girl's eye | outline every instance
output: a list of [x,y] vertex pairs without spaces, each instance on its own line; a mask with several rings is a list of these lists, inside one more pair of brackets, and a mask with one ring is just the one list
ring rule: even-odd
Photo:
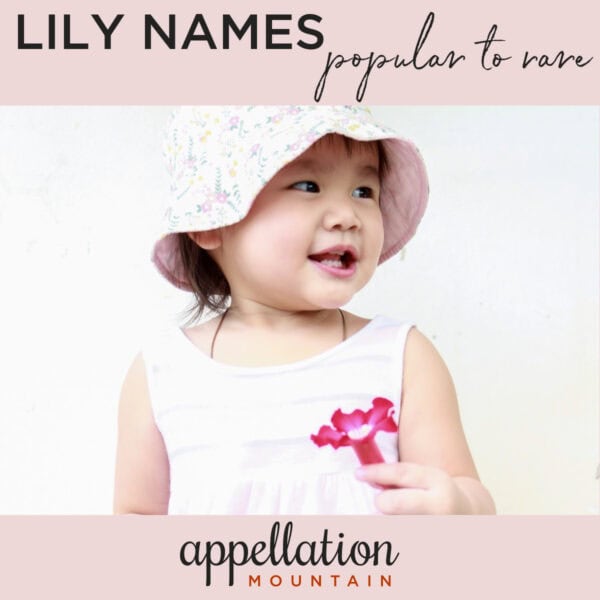
[[300,181],[295,183],[291,186],[292,188],[301,191],[311,193],[318,193],[320,190],[318,184],[312,181]]
[[367,186],[363,186],[354,189],[352,195],[353,197],[360,198],[375,198],[375,193],[373,188]]

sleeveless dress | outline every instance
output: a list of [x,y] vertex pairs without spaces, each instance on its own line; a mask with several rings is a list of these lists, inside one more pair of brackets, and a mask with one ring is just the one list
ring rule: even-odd
[[[329,424],[336,408],[348,414],[357,408],[367,412],[375,397],[385,397],[395,405],[393,417],[397,424],[402,393],[403,357],[406,338],[412,325],[378,316],[342,343],[316,356],[289,364],[264,367],[240,367],[223,364],[210,358],[194,345],[181,329],[172,329],[157,336],[143,350],[152,407],[156,423],[164,439],[170,464],[170,491],[169,514],[192,514],[213,515],[238,514],[373,514],[375,489],[355,478],[354,471],[360,464],[351,447],[317,446],[310,438],[323,425]],[[374,437],[387,463],[398,460],[398,432],[379,431]]]

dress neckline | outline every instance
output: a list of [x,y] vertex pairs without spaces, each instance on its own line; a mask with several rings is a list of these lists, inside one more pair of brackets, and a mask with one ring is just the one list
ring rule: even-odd
[[377,315],[357,331],[344,340],[329,348],[312,356],[296,361],[274,365],[254,366],[233,365],[216,360],[212,358],[202,350],[190,339],[182,328],[177,328],[177,336],[185,347],[200,360],[209,364],[214,368],[225,371],[250,374],[274,373],[278,372],[295,370],[304,368],[331,356],[350,345],[353,344],[382,320],[381,316]]

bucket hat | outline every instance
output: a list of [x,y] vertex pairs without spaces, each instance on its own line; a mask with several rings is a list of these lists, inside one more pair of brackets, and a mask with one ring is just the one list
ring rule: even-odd
[[409,141],[401,138],[392,130],[376,122],[367,108],[354,106],[185,106],[174,111],[168,125],[163,148],[171,183],[169,200],[160,231],[160,237],[154,246],[152,259],[161,273],[178,288],[190,290],[179,256],[176,233],[202,231],[231,225],[244,219],[260,191],[277,172],[300,155],[323,136],[333,133],[361,141],[382,141],[388,166],[381,180],[380,203],[384,228],[384,241],[379,263],[383,262],[399,251],[413,235],[424,213],[428,195],[428,184],[424,163],[416,147]]

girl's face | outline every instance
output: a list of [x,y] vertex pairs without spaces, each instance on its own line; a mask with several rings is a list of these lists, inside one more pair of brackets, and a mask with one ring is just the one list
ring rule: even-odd
[[351,143],[350,149],[341,136],[329,136],[314,145],[275,175],[257,197],[248,215],[239,223],[221,230],[220,245],[212,252],[229,282],[233,303],[247,301],[284,310],[315,310],[342,306],[369,281],[377,265],[383,242],[383,225],[379,202],[380,185],[378,152],[375,144]]

